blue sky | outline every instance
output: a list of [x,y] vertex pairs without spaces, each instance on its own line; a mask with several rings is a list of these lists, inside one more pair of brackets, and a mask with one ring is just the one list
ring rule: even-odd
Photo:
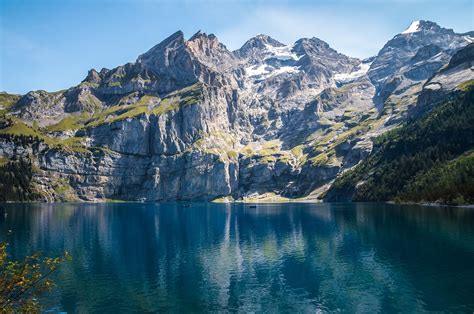
[[425,19],[434,21],[444,27],[463,32],[474,30],[474,0],[451,0],[447,1],[427,0],[410,1],[406,0],[379,1],[373,0],[308,1],[260,0],[206,0],[155,0],[0,0],[0,91],[20,93],[38,89],[53,91],[70,87],[79,83],[86,75],[90,68],[111,68],[134,60],[138,56],[180,28],[188,38],[200,29],[208,33],[213,33],[230,49],[237,49],[249,38],[260,33],[267,34],[285,43],[291,43],[302,37],[317,37],[326,41],[338,51],[354,57],[367,57],[375,54],[392,37],[406,28],[412,20]]

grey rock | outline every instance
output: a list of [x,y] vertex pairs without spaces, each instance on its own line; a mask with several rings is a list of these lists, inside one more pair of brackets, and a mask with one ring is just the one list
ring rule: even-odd
[[439,100],[473,77],[472,44],[463,49],[468,44],[472,34],[457,34],[432,22],[420,21],[415,32],[398,34],[383,47],[377,56],[363,60],[349,57],[337,52],[321,39],[303,38],[288,46],[266,35],[259,35],[249,40],[238,50],[231,52],[213,35],[199,31],[187,41],[180,30],[138,57],[136,61],[113,69],[91,70],[79,85],[57,93],[36,91],[26,94],[6,113],[2,128],[10,126],[14,117],[29,125],[38,124],[37,133],[65,119],[75,119],[84,126],[43,134],[43,138],[55,136],[50,141],[76,140],[84,144],[80,150],[5,136],[0,138],[0,155],[9,158],[20,157],[31,158],[37,168],[34,184],[43,192],[43,200],[50,201],[65,199],[53,187],[60,183],[68,185],[73,199],[92,201],[111,199],[158,201],[169,200],[209,200],[230,195],[235,199],[270,192],[290,197],[300,197],[329,184],[334,178],[366,157],[372,151],[372,138],[398,125],[410,116],[429,109]]

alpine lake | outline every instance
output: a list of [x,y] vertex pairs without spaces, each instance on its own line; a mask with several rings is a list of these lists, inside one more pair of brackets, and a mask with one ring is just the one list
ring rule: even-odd
[[264,204],[162,203],[108,203],[100,204],[60,203],[56,204],[24,203],[2,203],[4,211],[0,217],[0,240],[9,242],[8,251],[15,260],[36,252],[53,257],[68,251],[72,259],[64,263],[52,278],[57,286],[40,301],[46,311],[75,313],[186,312],[232,311],[249,312],[423,312],[427,311],[472,312],[474,308],[474,209],[374,203]]

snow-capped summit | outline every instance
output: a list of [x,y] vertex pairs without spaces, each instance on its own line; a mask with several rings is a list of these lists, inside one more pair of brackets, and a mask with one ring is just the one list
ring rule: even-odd
[[417,21],[413,21],[408,28],[401,33],[402,34],[406,34],[418,32],[420,29],[419,30],[420,25],[420,21],[418,19]]
[[250,60],[257,59],[262,59],[270,47],[270,49],[273,48],[284,47],[284,44],[274,39],[267,35],[260,34],[245,42],[243,46],[239,49],[233,52],[234,54],[241,58]]
[[[430,65],[417,64],[418,70],[411,69],[411,72],[406,75],[412,78],[418,78],[428,76],[441,67],[451,55],[450,51],[453,51],[466,45],[471,38],[469,34],[461,34],[455,33],[452,29],[444,28],[434,22],[425,20],[416,20],[403,32],[396,35],[389,41],[385,45],[380,51],[369,69],[368,74],[373,84],[379,88],[383,88],[385,83],[390,83],[396,76],[402,74],[397,71],[405,71],[407,66],[412,67],[415,61],[425,60]],[[416,76],[412,74],[416,72]]]
[[259,34],[254,37],[251,38],[247,41],[244,44],[238,51],[246,51],[252,48],[256,48],[259,49],[264,48],[265,45],[269,45],[275,47],[284,46],[284,44],[278,41],[267,35],[263,34]]
[[404,35],[414,34],[422,32],[439,32],[444,30],[445,31],[453,31],[448,29],[444,29],[434,22],[430,21],[422,20],[416,20],[411,23],[409,27],[399,34]]

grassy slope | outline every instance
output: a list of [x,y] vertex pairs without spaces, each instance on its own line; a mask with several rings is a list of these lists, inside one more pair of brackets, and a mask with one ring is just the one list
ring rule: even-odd
[[390,200],[439,202],[456,204],[463,203],[474,203],[474,196],[472,187],[472,153],[467,153],[474,148],[474,93],[472,88],[455,99],[446,102],[417,120],[408,122],[401,127],[385,134],[376,139],[374,151],[369,158],[337,179],[326,195],[325,199],[331,201],[386,201]]
[[161,115],[173,110],[178,110],[183,107],[196,104],[201,100],[202,94],[202,88],[201,84],[195,84],[182,89],[168,95],[162,100],[158,97],[147,95],[143,95],[137,102],[128,105],[121,103],[115,106],[109,107],[102,111],[98,111],[92,115],[86,112],[74,114],[67,116],[58,123],[41,128],[36,125],[29,125],[20,119],[11,115],[7,116],[9,109],[20,99],[20,95],[15,95],[4,93],[0,93],[0,136],[8,138],[15,137],[22,138],[26,141],[40,140],[52,147],[70,151],[83,152],[87,152],[87,148],[83,144],[82,138],[78,137],[72,137],[65,139],[61,139],[50,136],[47,132],[56,132],[80,129],[94,127],[107,123],[111,123],[125,119],[137,117],[143,114],[148,114]]

